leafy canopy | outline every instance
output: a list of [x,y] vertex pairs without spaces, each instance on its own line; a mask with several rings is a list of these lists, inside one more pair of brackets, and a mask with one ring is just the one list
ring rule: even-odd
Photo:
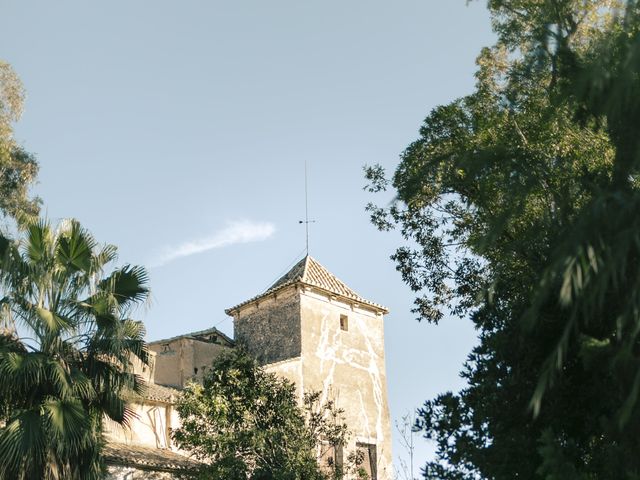
[[[304,410],[298,405],[295,386],[287,380],[265,371],[250,357],[240,349],[234,349],[217,357],[200,384],[192,383],[182,393],[176,406],[181,418],[181,427],[172,434],[177,444],[205,463],[201,473],[202,478],[217,478],[244,480],[316,480],[341,479],[346,474],[355,474],[359,478],[366,478],[359,467],[357,454],[349,455],[344,465],[337,463],[334,454],[346,443],[349,433],[342,419],[342,413],[333,402],[321,403],[319,392],[304,395]],[[318,461],[327,467],[321,468]]]
[[366,170],[372,192],[392,187],[397,197],[387,209],[369,205],[372,221],[382,230],[398,227],[407,242],[392,256],[405,282],[419,295],[413,309],[418,318],[437,323],[449,314],[470,317],[479,333],[479,344],[470,354],[461,374],[468,384],[460,393],[444,393],[422,407],[418,425],[437,446],[437,458],[425,466],[426,479],[518,478],[579,479],[638,478],[640,442],[640,343],[640,264],[640,240],[638,175],[640,171],[640,7],[637,1],[553,0],[492,0],[488,2],[498,43],[479,54],[476,89],[472,94],[431,111],[420,130],[420,137],[406,149],[390,182],[378,165]]
[[192,383],[186,388],[177,403],[176,408],[181,418],[181,428],[174,432],[173,437],[180,447],[189,450],[196,458],[210,463],[203,469],[202,478],[253,479],[321,479],[320,473],[312,453],[314,443],[305,428],[304,419],[296,404],[294,386],[286,381],[264,371],[249,357],[235,350],[217,357],[202,384]]
[[19,219],[24,216],[32,218],[38,213],[40,200],[29,198],[29,188],[35,180],[38,170],[38,165],[33,156],[26,152],[14,139],[12,124],[19,119],[22,111],[25,94],[21,82],[9,64],[0,60],[0,210],[3,214]]

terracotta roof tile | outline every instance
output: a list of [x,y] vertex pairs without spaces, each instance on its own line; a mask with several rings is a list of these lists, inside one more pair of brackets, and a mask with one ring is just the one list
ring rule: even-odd
[[265,291],[265,292],[224,311],[228,314],[230,314],[237,309],[271,294],[287,286],[299,283],[306,284],[337,295],[347,298],[356,302],[370,306],[387,313],[388,309],[381,305],[367,300],[363,298],[345,284],[313,258],[307,255]]
[[128,466],[145,470],[172,472],[194,472],[201,466],[200,462],[167,449],[162,449],[117,443],[108,443],[103,450],[103,456],[107,464],[114,465]]
[[154,400],[158,400],[173,403],[176,397],[180,394],[179,390],[169,387],[153,383],[148,383],[146,391],[144,397],[148,399]]
[[177,389],[154,383],[147,383],[143,394],[139,395],[133,392],[129,395],[128,399],[131,401],[138,402],[144,399],[169,403],[174,403],[176,398],[181,392]]
[[208,336],[215,335],[221,339],[230,346],[234,346],[234,340],[229,337],[215,327],[211,327],[211,328],[199,331],[187,333],[180,335],[164,339],[154,340],[147,343],[150,345],[161,344],[171,342],[182,338],[186,338],[198,340],[202,340],[203,338]]

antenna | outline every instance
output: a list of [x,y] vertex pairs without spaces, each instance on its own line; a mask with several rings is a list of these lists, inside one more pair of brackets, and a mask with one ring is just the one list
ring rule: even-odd
[[308,169],[307,166],[307,162],[305,159],[305,220],[300,220],[299,223],[300,224],[304,223],[306,232],[306,255],[310,254],[309,253],[309,223],[315,223],[315,220],[309,220],[308,213],[308,186],[307,173]]

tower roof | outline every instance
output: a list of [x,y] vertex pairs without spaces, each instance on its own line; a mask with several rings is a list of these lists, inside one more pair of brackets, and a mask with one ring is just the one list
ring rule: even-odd
[[346,298],[355,302],[369,306],[384,313],[388,312],[387,308],[383,306],[365,299],[359,295],[329,271],[311,256],[307,255],[290,269],[287,273],[280,278],[274,283],[264,292],[252,298],[224,311],[229,314],[241,307],[254,302],[274,293],[288,286],[296,284],[301,284],[311,286],[332,294]]

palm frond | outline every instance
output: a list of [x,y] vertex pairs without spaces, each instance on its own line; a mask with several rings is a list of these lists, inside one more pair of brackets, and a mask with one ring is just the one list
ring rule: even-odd
[[54,232],[46,220],[26,222],[21,247],[0,235],[0,279],[6,287],[6,295],[0,302],[3,316],[22,323],[21,333],[27,331],[30,336],[0,335],[0,413],[5,423],[0,428],[0,478],[27,480],[34,478],[68,480],[97,480],[102,477],[103,465],[100,458],[101,438],[101,420],[105,415],[122,424],[130,422],[134,415],[124,400],[132,393],[142,394],[145,387],[144,381],[133,373],[133,361],[148,363],[148,353],[144,339],[144,325],[126,317],[126,312],[149,295],[147,271],[141,267],[127,265],[104,277],[103,272],[107,264],[116,258],[116,248],[107,244],[98,251],[95,239],[74,220],[64,221]]
[[73,451],[79,450],[86,444],[87,438],[87,433],[90,427],[90,420],[86,413],[84,406],[79,400],[73,399],[69,399],[63,400],[55,398],[50,398],[43,405],[43,411],[47,424],[47,429],[53,440],[59,445],[64,445],[66,449]]
[[53,239],[50,225],[47,221],[42,220],[30,224],[27,228],[27,236],[25,240],[25,244],[26,254],[29,260],[33,263],[37,263],[42,262],[50,256]]
[[5,473],[0,478],[22,478],[21,474],[26,468],[26,464],[31,462],[35,465],[42,465],[46,454],[46,435],[44,431],[39,410],[33,409],[21,412],[7,422],[4,428],[0,429],[0,456],[3,460],[0,464],[0,473]]
[[99,284],[99,289],[104,292],[109,292],[116,300],[120,309],[125,309],[132,303],[138,303],[142,302],[147,298],[149,291],[147,286],[148,280],[148,273],[144,267],[138,266],[125,265],[122,269],[117,270]]
[[55,253],[58,264],[66,271],[71,273],[76,272],[88,272],[91,268],[93,253],[93,244],[92,239],[85,234],[79,227],[75,227],[66,235],[58,237],[56,244],[56,249]]

